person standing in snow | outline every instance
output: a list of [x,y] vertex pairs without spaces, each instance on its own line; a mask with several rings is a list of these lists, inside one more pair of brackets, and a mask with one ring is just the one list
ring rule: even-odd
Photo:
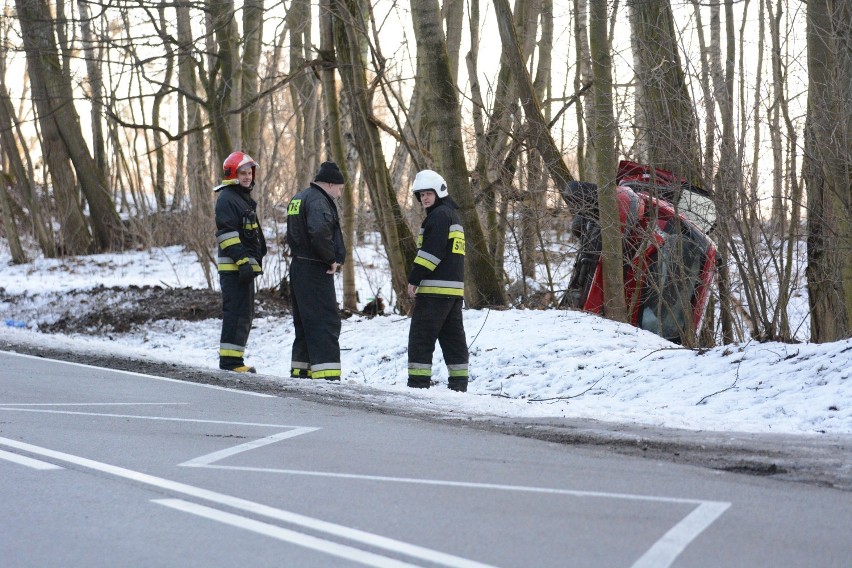
[[218,195],[215,208],[216,235],[218,246],[217,262],[223,306],[223,318],[219,352],[219,369],[243,373],[255,373],[256,369],[245,364],[244,355],[253,318],[255,293],[254,278],[262,273],[262,260],[267,251],[265,239],[257,215],[257,203],[249,196],[255,185],[257,164],[246,152],[234,151],[226,158],[223,165],[224,177],[221,184],[214,188]]
[[345,261],[345,250],[339,214],[334,200],[340,197],[345,181],[341,171],[335,162],[327,161],[322,163],[312,183],[293,197],[288,206],[287,237],[292,257],[290,268],[290,295],[295,332],[291,360],[291,377],[336,380],[341,379],[341,364],[339,342],[341,322],[334,284],[334,275]]
[[468,353],[462,315],[464,288],[464,263],[465,247],[464,232],[457,205],[449,196],[445,180],[433,170],[423,170],[416,175],[413,185],[413,193],[427,213],[418,234],[418,251],[408,278],[408,294],[415,299],[410,327],[408,347],[408,386],[414,388],[427,388],[431,386],[432,360],[436,339],[440,344],[449,373],[448,387],[453,391],[466,392],[469,380]]

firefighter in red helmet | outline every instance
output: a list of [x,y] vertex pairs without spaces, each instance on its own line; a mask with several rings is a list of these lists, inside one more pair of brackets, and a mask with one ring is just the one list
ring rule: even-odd
[[221,184],[213,190],[218,193],[215,210],[217,249],[217,262],[223,306],[223,318],[219,351],[219,365],[221,369],[237,372],[256,372],[255,368],[245,364],[244,355],[252,322],[255,293],[254,278],[262,274],[262,259],[268,250],[257,214],[257,204],[250,194],[255,185],[257,164],[248,154],[236,150],[226,158],[223,165],[224,176]]

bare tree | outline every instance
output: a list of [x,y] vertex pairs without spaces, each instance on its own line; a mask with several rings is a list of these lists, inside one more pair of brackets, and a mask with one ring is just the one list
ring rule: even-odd
[[362,37],[366,32],[361,0],[333,0],[332,9],[335,16],[334,37],[339,71],[346,96],[351,106],[354,140],[362,167],[362,172],[369,190],[371,203],[390,267],[392,287],[397,297],[397,305],[401,312],[408,312],[410,301],[407,296],[407,270],[416,253],[414,238],[403,216],[396,198],[382,151],[378,128],[372,118],[372,108],[367,83],[366,70],[360,47]]
[[840,0],[836,2],[809,2],[807,8],[808,66],[809,70],[808,113],[805,137],[805,178],[807,185],[808,217],[808,260],[807,275],[811,316],[811,339],[816,342],[830,342],[852,337],[852,0]]
[[616,321],[628,321],[624,292],[622,239],[615,181],[615,164],[614,125],[612,91],[612,68],[607,29],[608,15],[606,2],[592,2],[590,9],[589,39],[594,83],[593,87],[595,113],[592,131],[595,142],[599,216],[601,230],[604,291],[604,316]]
[[328,138],[332,157],[339,166],[347,182],[346,189],[341,196],[342,204],[342,228],[348,261],[343,264],[343,308],[357,310],[357,292],[355,284],[355,257],[354,253],[355,227],[355,202],[352,190],[353,186],[346,158],[340,123],[340,112],[334,66],[336,64],[334,48],[333,16],[331,10],[331,0],[321,0],[319,9],[320,25],[320,49],[319,54],[323,64],[321,71],[322,90],[325,107]]
[[312,48],[311,35],[311,8],[309,0],[297,0],[292,2],[286,17],[287,25],[290,35],[290,47],[289,52],[291,81],[289,85],[292,107],[299,110],[294,116],[296,134],[295,147],[295,170],[300,173],[299,186],[307,185],[317,169],[320,147],[318,119],[319,83],[315,76],[304,72],[305,63]]
[[449,58],[442,28],[437,0],[421,0],[412,5],[412,17],[417,44],[418,67],[424,74],[416,79],[430,87],[425,90],[427,100],[424,118],[429,127],[430,137],[434,142],[436,166],[446,179],[454,200],[458,203],[465,229],[466,299],[469,306],[476,308],[505,304],[501,273],[497,273],[495,260],[489,251],[476,208],[464,155],[461,127],[461,111],[455,84],[450,68]]
[[631,28],[636,66],[636,107],[637,141],[639,158],[642,162],[671,171],[677,176],[696,182],[701,179],[701,160],[694,106],[688,91],[680,56],[673,14],[669,0],[652,2],[641,0],[628,1],[631,18]]
[[[15,0],[17,8],[36,101],[39,111],[39,119],[46,132],[50,131],[53,146],[71,161],[91,213],[90,218],[97,247],[101,250],[111,249],[122,243],[123,229],[113,202],[106,188],[106,184],[94,162],[81,131],[79,119],[73,101],[73,93],[62,64],[54,37],[54,23],[47,5],[43,0]],[[71,236],[75,252],[87,239],[79,239],[79,226]],[[66,201],[70,211],[74,211],[73,198]],[[61,184],[68,189],[68,179]]]

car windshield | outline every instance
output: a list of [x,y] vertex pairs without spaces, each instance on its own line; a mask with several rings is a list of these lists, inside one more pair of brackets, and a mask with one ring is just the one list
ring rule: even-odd
[[681,192],[678,204],[678,209],[685,217],[691,221],[704,233],[710,233],[716,221],[716,207],[710,196],[693,190],[685,186]]

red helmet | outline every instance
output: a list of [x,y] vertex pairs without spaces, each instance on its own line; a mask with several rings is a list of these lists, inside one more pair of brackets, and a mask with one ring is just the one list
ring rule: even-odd
[[254,185],[255,173],[257,163],[247,154],[241,151],[234,151],[224,160],[223,167],[224,176],[222,185],[237,183],[237,172],[247,166],[250,166],[252,170],[252,185]]

